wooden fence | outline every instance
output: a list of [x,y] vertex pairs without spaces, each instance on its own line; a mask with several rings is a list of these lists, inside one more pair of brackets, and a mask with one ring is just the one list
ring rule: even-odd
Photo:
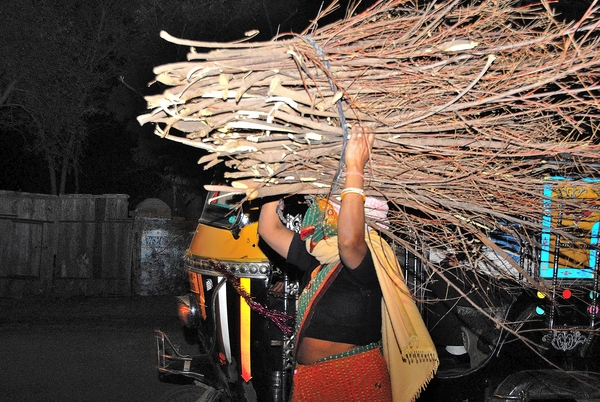
[[73,195],[55,196],[4,191],[0,191],[0,297],[11,297],[18,298],[30,295],[51,295],[58,296],[131,295],[132,238],[133,220],[128,217],[128,195]]

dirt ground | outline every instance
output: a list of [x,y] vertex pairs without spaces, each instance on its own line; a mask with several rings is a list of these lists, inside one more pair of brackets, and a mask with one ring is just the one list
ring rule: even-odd
[[[172,341],[186,353],[194,353],[193,346],[185,344],[179,321],[176,315],[176,302],[173,296],[159,297],[109,298],[79,298],[67,300],[29,299],[0,299],[0,402],[158,402],[163,395],[181,385],[160,382],[158,378],[155,330],[159,329],[169,334]],[[446,399],[437,395],[454,395],[455,391],[467,387],[471,387],[474,380],[469,377],[454,384],[432,382],[418,402],[440,402]]]
[[158,401],[162,395],[178,385],[158,381],[156,366],[157,356],[156,349],[155,330],[160,329],[170,334],[181,334],[180,325],[176,313],[174,296],[161,297],[107,298],[82,298],[67,300],[30,300],[0,299],[0,400],[20,402],[57,402],[134,401],[146,402]]

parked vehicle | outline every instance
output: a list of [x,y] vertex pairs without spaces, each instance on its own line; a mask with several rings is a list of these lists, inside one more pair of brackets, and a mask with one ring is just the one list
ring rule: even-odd
[[[572,187],[567,179],[560,177],[549,177],[545,186],[545,209],[541,229],[535,242],[525,243],[500,233],[489,233],[491,239],[516,261],[522,270],[545,287],[546,292],[527,287],[513,286],[510,292],[512,297],[508,302],[483,311],[463,306],[457,310],[464,324],[463,331],[471,361],[471,367],[460,370],[440,371],[419,401],[482,401],[489,402],[512,401],[600,401],[600,346],[598,342],[599,297],[598,233],[600,218],[596,212],[563,208],[569,199],[578,198],[595,205],[599,202],[598,179],[588,179],[589,187]],[[515,273],[517,282],[525,280],[523,274]],[[551,228],[562,229],[556,233]]]
[[[598,341],[599,286],[597,253],[599,217],[584,211],[565,213],[560,204],[550,204],[552,198],[589,196],[592,203],[600,199],[595,188],[571,189],[558,177],[548,183],[548,201],[538,243],[527,244],[490,232],[490,238],[505,249],[528,275],[544,282],[546,293],[527,287],[512,286],[510,301],[485,309],[462,307],[457,310],[464,323],[462,329],[471,361],[469,368],[441,370],[418,400],[439,402],[560,401],[600,401],[600,348]],[[163,398],[163,402],[211,401],[284,402],[288,400],[293,366],[293,338],[265,316],[281,319],[294,315],[299,286],[293,270],[268,252],[260,243],[257,233],[258,208],[246,203],[240,207],[235,196],[210,193],[185,261],[191,292],[179,298],[179,316],[184,324],[190,341],[198,344],[198,354],[184,355],[173,346],[165,333],[158,332],[158,369],[163,381],[186,378],[193,383],[175,390]],[[422,290],[427,268],[409,252],[398,249],[399,260],[418,299],[427,300]],[[302,206],[291,205],[283,218],[291,229],[299,228]],[[560,227],[569,238],[562,238],[549,228]],[[284,284],[280,295],[273,292],[274,283]],[[429,319],[425,302],[421,308],[425,319]]]

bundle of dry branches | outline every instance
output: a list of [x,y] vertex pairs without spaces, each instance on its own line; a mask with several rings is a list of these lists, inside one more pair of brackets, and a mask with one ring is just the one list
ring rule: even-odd
[[[591,8],[579,22],[561,23],[546,3],[517,8],[512,0],[483,1],[466,4],[459,0],[419,7],[406,0],[389,0],[378,3],[366,11],[325,27],[312,26],[300,35],[280,36],[268,42],[213,43],[181,40],[162,33],[164,39],[191,48],[187,61],[155,67],[156,81],[169,87],[162,94],[146,97],[151,112],[138,118],[140,124],[155,123],[156,135],[207,151],[199,162],[209,168],[224,161],[230,168],[231,185],[219,190],[242,193],[251,198],[289,194],[337,193],[344,179],[341,163],[348,124],[355,122],[377,134],[367,177],[367,193],[386,197],[392,205],[388,235],[426,261],[431,260],[421,250],[436,248],[461,250],[475,258],[484,258],[472,251],[475,243],[496,251],[502,258],[507,256],[488,238],[491,230],[506,231],[525,242],[535,243],[544,210],[543,186],[548,175],[573,177],[572,186],[578,186],[580,178],[596,176],[600,147],[598,133],[600,70],[599,24],[597,10]],[[514,263],[513,265],[532,287],[542,286]],[[576,211],[579,199],[563,200]],[[586,201],[586,209],[598,212],[598,205]]]

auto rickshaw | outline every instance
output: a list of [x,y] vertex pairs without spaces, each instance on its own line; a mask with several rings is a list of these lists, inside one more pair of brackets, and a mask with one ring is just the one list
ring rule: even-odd
[[[600,401],[600,346],[598,342],[599,284],[598,240],[600,224],[599,214],[590,210],[568,208],[569,200],[577,199],[594,206],[600,201],[599,179],[584,179],[585,186],[573,186],[567,177],[548,177],[544,186],[545,203],[541,228],[530,242],[524,242],[499,232],[490,232],[489,236],[522,270],[516,273],[517,285],[527,275],[545,287],[545,292],[525,286],[513,286],[505,302],[480,310],[474,307],[457,307],[457,312],[462,322],[461,328],[470,359],[470,367],[458,369],[441,370],[420,398],[418,402],[441,401],[451,402],[552,401]],[[404,266],[411,267],[416,265],[407,259]],[[427,309],[425,305],[422,312],[427,320]]]
[[[181,353],[171,342],[168,335],[158,330],[158,369],[162,381],[176,381],[187,378],[193,383],[165,395],[163,401],[253,401],[285,402],[291,382],[291,371],[293,367],[293,343],[292,334],[299,283],[284,262],[269,254],[268,248],[260,242],[257,231],[258,209],[247,202],[242,206],[236,196],[210,192],[184,262],[189,280],[190,294],[178,297],[178,315],[183,323],[187,341],[198,345],[198,353],[191,355]],[[299,226],[299,216],[288,215],[286,224],[291,228]],[[271,290],[273,283],[283,283],[282,292],[275,293]]]

